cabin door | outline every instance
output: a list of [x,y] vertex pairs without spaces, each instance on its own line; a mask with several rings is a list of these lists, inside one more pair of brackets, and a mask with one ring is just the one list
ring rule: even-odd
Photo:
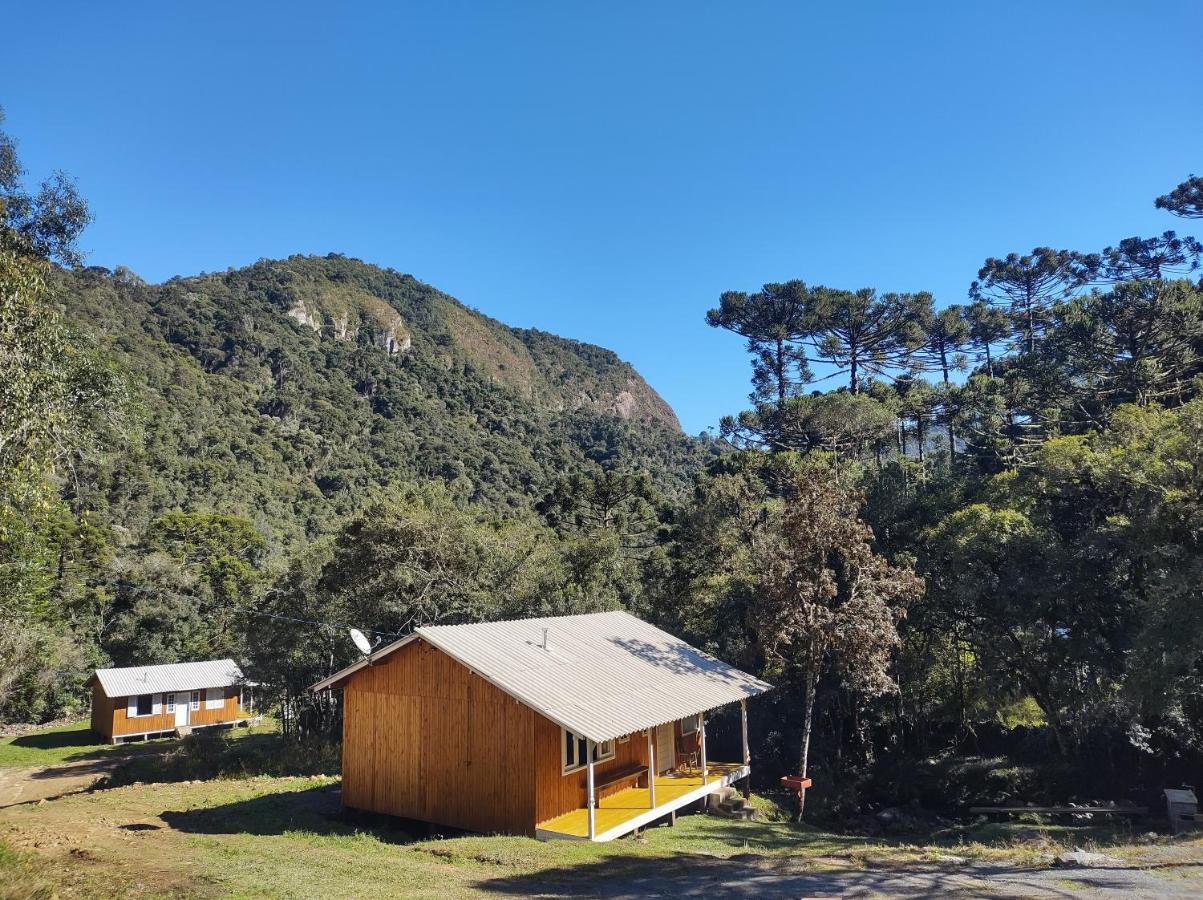
[[656,740],[655,757],[657,773],[662,773],[675,768],[676,762],[674,724],[670,723],[658,726],[656,733]]
[[178,727],[188,725],[189,709],[188,695],[178,692],[175,696],[175,725]]

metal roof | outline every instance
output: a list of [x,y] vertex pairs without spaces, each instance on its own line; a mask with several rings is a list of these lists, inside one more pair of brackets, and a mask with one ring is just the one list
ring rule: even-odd
[[[463,625],[428,626],[372,655],[373,662],[420,636],[524,704],[580,736],[596,741],[609,740],[766,692],[772,686],[701,651],[624,611]],[[370,662],[366,659],[313,686],[312,691],[333,686]],[[544,628],[547,632],[547,647],[543,646]]]
[[93,675],[107,697],[117,697],[169,691],[186,691],[212,687],[224,687],[245,683],[241,670],[232,659],[217,660],[104,669],[97,669]]

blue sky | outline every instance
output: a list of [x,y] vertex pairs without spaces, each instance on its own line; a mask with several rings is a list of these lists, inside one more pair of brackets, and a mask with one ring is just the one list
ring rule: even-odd
[[24,3],[7,12],[0,99],[32,175],[59,167],[77,177],[97,216],[84,241],[94,265],[125,264],[151,280],[247,264],[261,257],[336,251],[408,272],[509,323],[536,327],[610,347],[634,364],[677,410],[687,431],[696,432],[745,405],[749,371],[740,338],[707,328],[702,318],[721,292],[794,277],[841,287],[933,291],[939,303],[960,302],[984,257],[1045,244],[1092,251],[1127,236],[1189,226],[1152,208],[1152,198],[1203,167],[1203,62],[1197,1],[1156,3],[591,3]]

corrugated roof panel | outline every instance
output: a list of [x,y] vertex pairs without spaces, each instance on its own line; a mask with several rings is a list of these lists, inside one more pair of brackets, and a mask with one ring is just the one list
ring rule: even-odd
[[[584,615],[418,628],[417,634],[527,705],[579,735],[597,741],[607,740],[763,693],[772,687],[623,611]],[[548,649],[542,647],[543,629],[548,628]]]
[[168,691],[185,691],[211,687],[227,687],[244,682],[243,675],[237,664],[231,659],[216,660],[119,668],[96,669],[95,676],[107,697],[119,697]]

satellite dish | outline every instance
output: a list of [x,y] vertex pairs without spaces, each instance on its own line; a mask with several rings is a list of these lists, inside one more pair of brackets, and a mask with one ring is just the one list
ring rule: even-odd
[[370,656],[372,651],[372,647],[368,639],[359,629],[351,628],[350,635],[357,648],[366,656]]

